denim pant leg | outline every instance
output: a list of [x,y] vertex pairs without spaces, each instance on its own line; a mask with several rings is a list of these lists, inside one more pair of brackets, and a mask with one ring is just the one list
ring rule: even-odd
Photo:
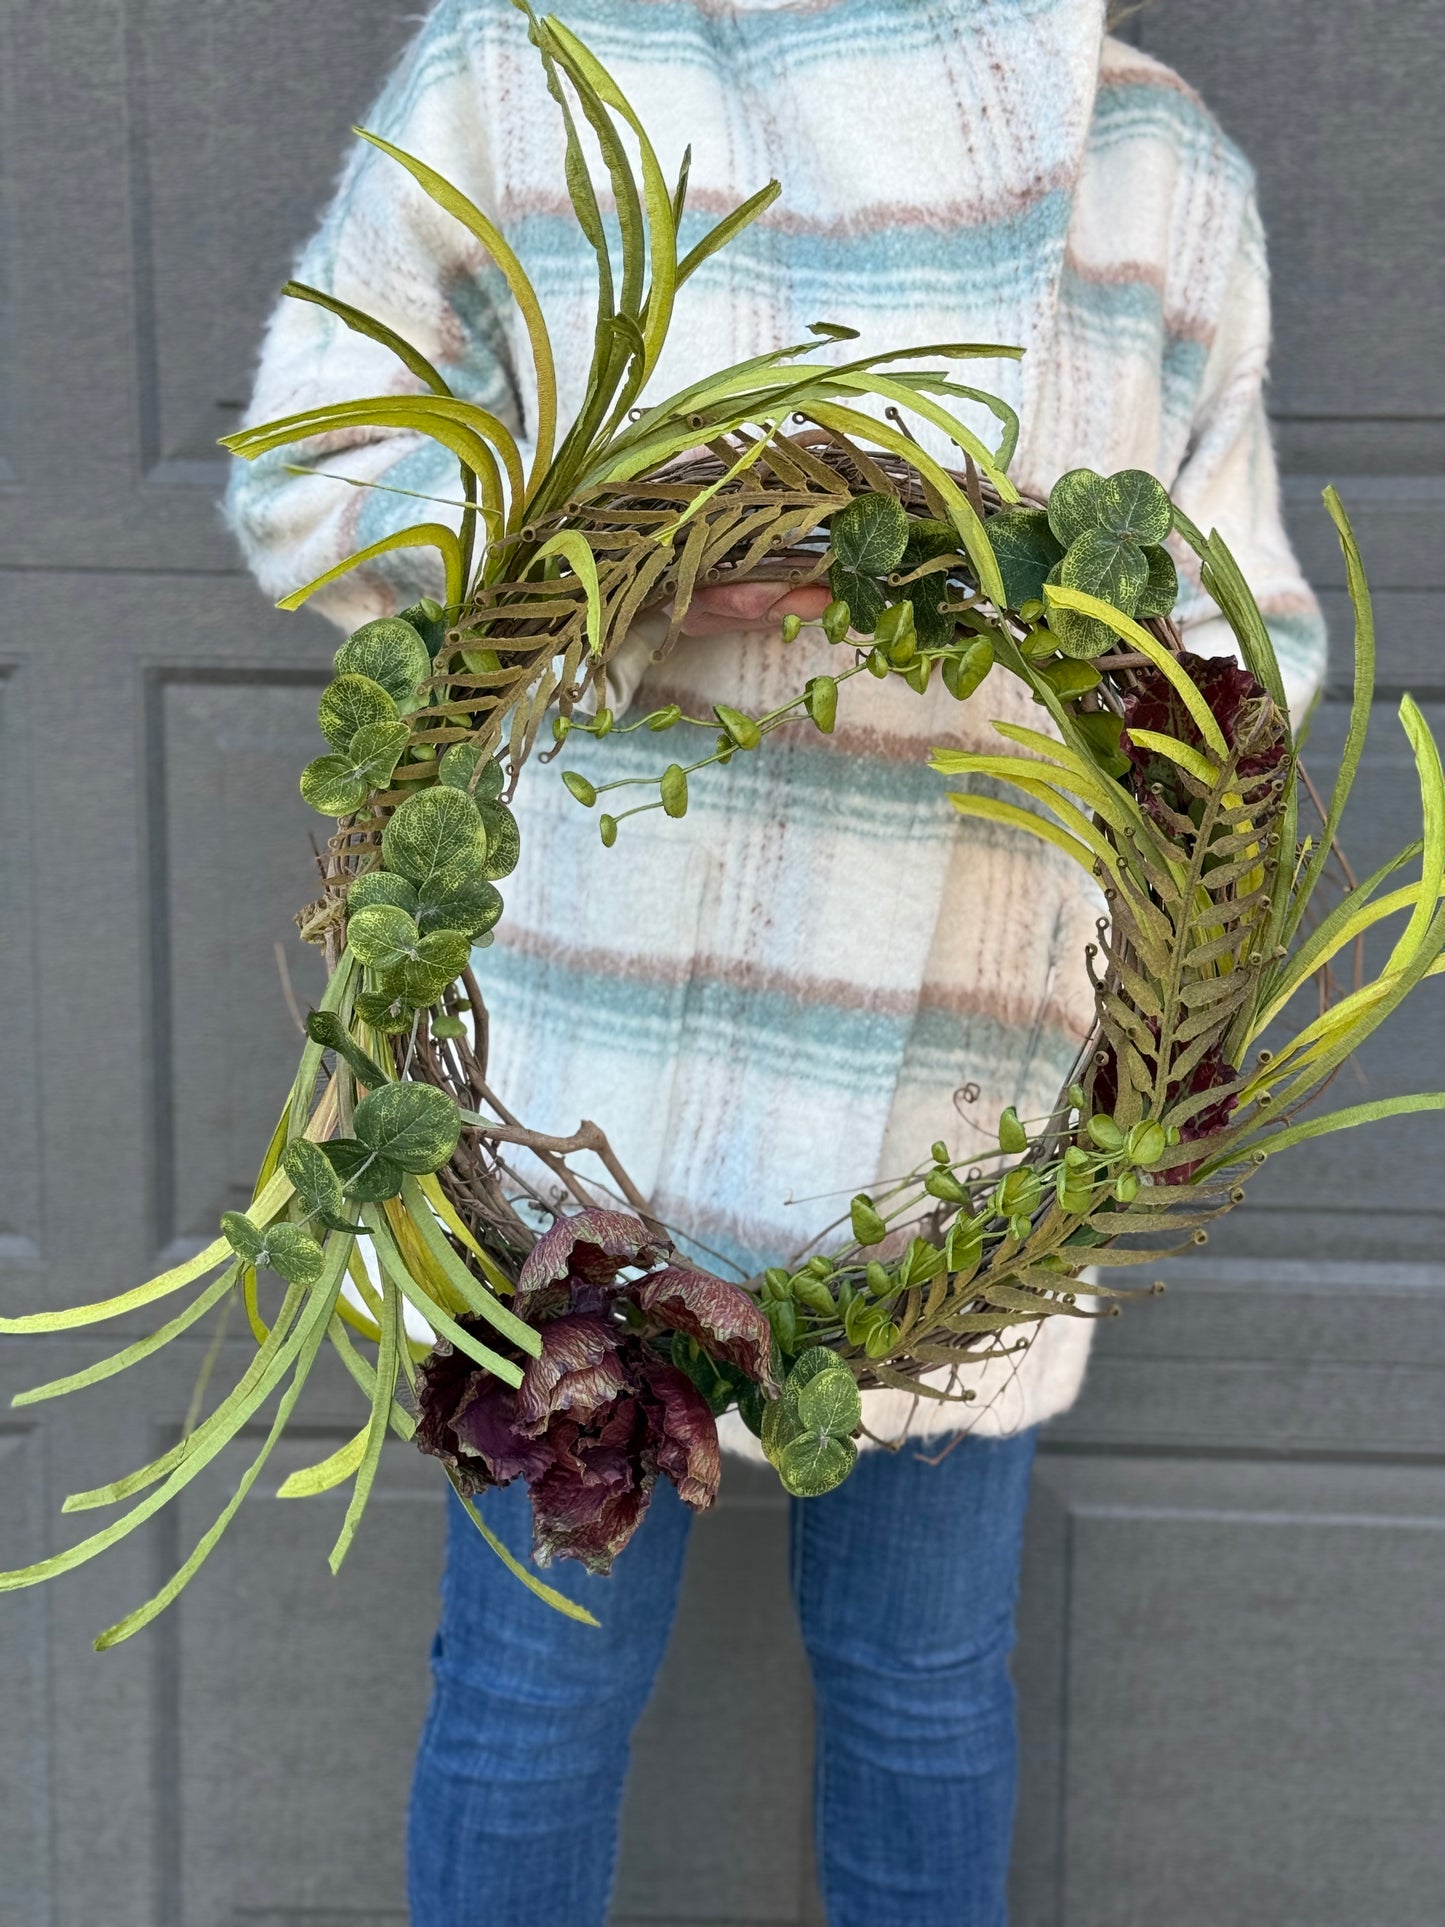
[[[561,1561],[546,1572],[548,1583],[594,1612],[601,1630],[572,1621],[530,1594],[508,1573],[451,1495],[442,1618],[433,1653],[434,1690],[414,1773],[408,1839],[408,1886],[412,1927],[604,1927],[615,1866],[618,1823],[632,1731],[649,1695],[673,1619],[691,1514],[670,1485],[660,1481],[642,1525],[607,1579],[590,1576],[577,1562]],[[521,1483],[486,1496],[484,1514],[515,1555],[525,1560],[531,1539],[530,1505]]]
[[1035,1433],[1008,1439],[968,1439],[935,1466],[923,1462],[918,1449],[864,1452],[850,1478],[832,1494],[793,1506],[793,1575],[802,1633],[813,1670],[817,1711],[815,1828],[829,1927],[1005,1927],[1007,1876],[1017,1772],[1014,1694],[1008,1670],[1023,1527]]

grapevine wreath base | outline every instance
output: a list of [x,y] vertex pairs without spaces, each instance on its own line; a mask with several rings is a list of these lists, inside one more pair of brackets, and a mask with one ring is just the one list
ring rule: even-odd
[[[1017,350],[954,344],[847,362],[838,326],[641,406],[682,283],[776,197],[769,186],[678,256],[688,166],[670,183],[632,109],[594,58],[555,18],[531,19],[566,128],[572,205],[599,264],[596,347],[580,414],[560,439],[551,341],[523,265],[486,216],[423,163],[368,135],[470,231],[512,288],[534,361],[536,449],[527,471],[512,434],[385,326],[316,288],[287,288],[396,353],[419,390],[324,406],[227,438],[244,459],[296,444],[341,431],[375,427],[426,432],[458,457],[464,513],[387,537],[284,600],[287,608],[385,550],[422,544],[440,552],[447,597],[363,626],[341,646],[318,715],[328,748],[301,776],[302,795],[338,825],[302,932],[323,948],[330,978],[246,1213],[227,1213],[215,1243],[147,1284],[93,1306],[0,1322],[10,1334],[78,1329],[195,1292],[161,1330],[16,1402],[67,1394],[118,1372],[239,1300],[257,1341],[254,1357],[214,1409],[150,1465],[67,1501],[66,1511],[120,1507],[110,1525],[0,1583],[28,1586],[89,1560],[168,1503],[279,1394],[270,1430],[222,1513],[166,1587],[97,1641],[122,1641],[172,1601],[210,1553],[283,1432],[322,1345],[334,1347],[369,1408],[353,1440],[280,1488],[286,1497],[351,1487],[333,1568],[352,1542],[389,1431],[436,1455],[487,1540],[532,1591],[585,1618],[495,1541],[472,1500],[519,1477],[531,1488],[539,1563],[564,1554],[605,1572],[665,1474],[693,1506],[711,1504],[721,1476],[715,1417],[735,1404],[792,1494],[822,1494],[848,1476],[869,1386],[962,1400],[955,1367],[1022,1348],[1044,1319],[1092,1317],[1131,1293],[1117,1278],[1197,1241],[1270,1152],[1381,1116],[1445,1106],[1445,1093],[1385,1099],[1302,1121],[1300,1112],[1445,951],[1445,783],[1436,746],[1408,697],[1400,712],[1420,776],[1423,836],[1321,913],[1315,907],[1364,742],[1374,676],[1370,603],[1352,533],[1332,492],[1356,616],[1354,704],[1342,767],[1315,833],[1300,824],[1303,781],[1267,629],[1224,543],[1193,528],[1149,475],[1070,472],[1043,502],[1022,500],[1007,474],[1018,426],[1006,403],[954,379],[959,361]],[[992,753],[934,752],[955,810],[1053,843],[1099,884],[1108,910],[1089,955],[1096,1025],[1050,1115],[1001,1118],[995,1154],[960,1165],[937,1143],[906,1178],[863,1195],[819,1247],[736,1284],[687,1259],[685,1229],[660,1223],[595,1124],[562,1139],[529,1130],[487,1081],[486,952],[520,843],[507,801],[544,730],[551,763],[574,735],[629,728],[690,742],[625,809],[599,812],[600,842],[625,862],[625,818],[641,808],[682,816],[693,785],[783,728],[832,731],[839,683],[863,675],[983,702],[997,675],[1021,677],[1040,705],[1038,729],[1000,724]],[[608,670],[638,616],[667,606],[673,636],[699,584],[760,577],[830,585],[823,625],[838,663],[769,715],[660,709],[623,723],[608,708]],[[1167,538],[1182,540],[1238,640],[1240,660],[1192,657],[1169,616],[1178,588]],[[1331,961],[1387,916],[1403,922],[1380,974],[1339,995]],[[617,219],[610,249],[576,117],[601,151]],[[991,412],[1001,431],[990,448],[953,412],[960,403]],[[560,771],[582,808],[609,802],[580,771]],[[958,466],[936,462],[913,428],[947,437]],[[1315,1008],[1293,1033],[1281,1022],[1313,983]],[[424,1317],[435,1344],[408,1335],[404,1306]],[[573,1169],[579,1153],[599,1158],[606,1186]]]

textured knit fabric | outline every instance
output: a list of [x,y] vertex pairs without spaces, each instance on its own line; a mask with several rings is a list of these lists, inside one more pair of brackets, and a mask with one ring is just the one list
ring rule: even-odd
[[[1008,1670],[1034,1432],[1007,1439],[964,1439],[935,1466],[913,1451],[870,1454],[837,1492],[791,1506],[791,1583],[816,1702],[815,1813],[818,1870],[830,1927],[1003,1927],[1017,1760],[1013,1689]],[[631,1733],[652,1688],[672,1624],[693,1514],[664,1482],[632,1543],[607,1579],[562,1560],[547,1579],[595,1613],[601,1630],[580,1625],[523,1594],[452,1498],[442,1615],[433,1655],[434,1690],[415,1766],[408,1845],[410,1927],[604,1927]],[[488,1520],[520,1558],[531,1545],[531,1511],[520,1483],[483,1501]],[[725,1673],[701,1684],[689,1712],[700,1727],[726,1722],[731,1686]],[[705,1758],[687,1762],[687,1796],[708,1799]]]
[[[774,174],[783,199],[687,286],[650,398],[831,318],[863,331],[843,353],[958,339],[1022,344],[1024,360],[972,363],[970,377],[1010,399],[1024,420],[1014,479],[1041,491],[1070,466],[1150,469],[1199,525],[1221,529],[1262,601],[1298,717],[1321,680],[1324,630],[1283,535],[1263,399],[1269,305],[1263,245],[1248,166],[1188,87],[1154,60],[1103,36],[1101,0],[576,0],[563,11],[632,97],[669,171],[693,143],[685,242]],[[833,737],[802,726],[694,782],[686,820],[627,820],[611,854],[550,769],[529,769],[517,797],[525,849],[495,946],[477,956],[492,1012],[495,1084],[535,1126],[562,1131],[595,1116],[656,1208],[719,1261],[747,1272],[807,1245],[864,1185],[908,1170],[938,1137],[960,1158],[987,1148],[1004,1105],[1035,1116],[1053,1101],[1091,1015],[1082,955],[1099,903],[1062,855],[1011,830],[958,819],[925,761],[932,745],[988,746],[994,718],[1041,724],[1023,689],[1000,671],[965,705],[864,676],[845,685]],[[575,406],[591,349],[590,256],[565,207],[559,126],[520,16],[503,0],[443,0],[369,115],[369,125],[433,163],[496,217],[531,271],[554,330],[565,412]],[[385,156],[358,147],[298,273],[390,322],[439,364],[457,389],[527,428],[526,345],[492,264]],[[406,497],[283,472],[291,449],[236,475],[230,513],[258,576],[277,595],[429,508]],[[870,1394],[870,1428],[1017,1430],[1068,1405],[1081,1380],[1091,1326],[1064,1318],[1046,1323],[1026,1356],[968,1368],[972,1407]],[[285,302],[269,327],[250,419],[416,384],[390,357],[311,306]],[[688,641],[644,676],[638,700],[705,716],[719,699],[757,713],[789,697],[838,655],[812,630],[790,651],[772,637]],[[332,475],[454,497],[452,458],[408,435],[364,430],[307,444],[304,457]],[[348,628],[438,586],[406,551],[337,585],[320,605]],[[676,739],[642,733],[570,744],[567,761],[597,781],[660,770]],[[1233,649],[1219,614],[1187,579],[1180,611],[1201,654]]]

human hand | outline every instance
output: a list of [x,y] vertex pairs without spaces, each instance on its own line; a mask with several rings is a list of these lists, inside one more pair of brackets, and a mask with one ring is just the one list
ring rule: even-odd
[[729,633],[758,633],[777,629],[784,615],[795,614],[805,622],[817,622],[832,598],[827,585],[819,583],[789,588],[773,580],[708,585],[696,590],[680,628],[683,635],[696,638]]

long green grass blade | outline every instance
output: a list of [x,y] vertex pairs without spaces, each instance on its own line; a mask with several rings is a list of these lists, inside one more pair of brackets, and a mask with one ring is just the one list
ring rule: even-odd
[[278,1364],[287,1343],[295,1337],[297,1319],[306,1296],[303,1287],[289,1287],[278,1317],[230,1393],[202,1424],[153,1461],[104,1486],[68,1495],[61,1508],[65,1514],[96,1509],[123,1501],[175,1472],[193,1455],[220,1438],[224,1442],[246,1419],[251,1397],[264,1382],[274,1386],[284,1374],[285,1363]]
[[564,529],[557,532],[539,547],[532,558],[532,562],[541,562],[552,556],[561,556],[568,562],[585,591],[587,603],[586,628],[589,647],[593,655],[599,654],[602,646],[602,598],[595,556],[585,537],[577,529]]
[[1308,1140],[1389,1117],[1445,1110],[1445,1091],[1404,1095],[1384,1098],[1307,1119],[1260,1139],[1260,1146],[1271,1154]]
[[239,1262],[232,1265],[183,1311],[155,1333],[77,1372],[16,1394],[10,1403],[17,1407],[31,1405],[100,1383],[153,1355],[200,1320],[234,1288],[241,1269]]
[[314,304],[326,310],[342,321],[346,327],[376,342],[397,356],[409,370],[435,394],[450,397],[454,392],[439,372],[424,355],[391,327],[332,294],[292,279],[283,284],[282,295]]
[[535,1328],[525,1323],[476,1279],[456,1254],[437,1221],[416,1178],[409,1176],[403,1180],[402,1198],[411,1221],[428,1253],[473,1312],[485,1318],[502,1334],[531,1356],[540,1355],[541,1340]]
[[441,555],[445,572],[447,607],[460,608],[465,596],[465,563],[459,538],[450,528],[438,523],[424,523],[393,533],[352,554],[311,581],[280,599],[276,605],[280,609],[293,612],[326,585],[383,554],[405,548],[434,547]]
[[393,1287],[385,1290],[374,1395],[361,1459],[342,1528],[328,1558],[333,1575],[339,1571],[369,1502],[389,1426],[389,1417],[397,1378],[402,1317],[400,1297]]
[[365,1424],[358,1432],[324,1460],[291,1474],[278,1489],[277,1498],[292,1499],[316,1496],[333,1489],[353,1476],[361,1464],[369,1428]]
[[[676,283],[679,288],[712,256],[728,245],[776,201],[781,192],[781,183],[775,179],[719,220],[680,261],[677,268]],[[674,227],[680,217],[680,207],[675,210]]]
[[594,1627],[600,1627],[600,1622],[584,1608],[544,1583],[522,1565],[486,1524],[472,1500],[458,1490],[453,1478],[453,1488],[470,1518],[484,1540],[512,1575],[537,1597],[569,1618]]
[[379,1207],[367,1205],[363,1212],[382,1270],[439,1336],[491,1373],[513,1387],[520,1386],[523,1375],[520,1367],[492,1351],[469,1333],[416,1284],[409,1272]]
[[404,167],[434,201],[461,223],[479,241],[503,275],[523,317],[532,353],[537,399],[534,454],[528,484],[529,489],[549,466],[555,441],[557,421],[557,390],[554,356],[543,313],[533,287],[517,255],[495,224],[438,172],[381,137],[358,127],[352,130]]
[[1065,607],[1096,618],[1140,653],[1146,655],[1171,684],[1184,703],[1207,745],[1220,757],[1227,760],[1229,751],[1220,726],[1199,690],[1174,656],[1134,620],[1103,600],[1082,592],[1045,583],[1045,597],[1049,605]]
[[319,1350],[344,1273],[345,1253],[350,1239],[335,1239],[336,1248],[327,1271],[317,1283],[312,1300],[298,1328],[300,1339],[292,1380],[280,1402],[266,1439],[240,1480],[233,1495],[181,1568],[144,1604],[98,1636],[94,1643],[96,1651],[108,1650],[130,1638],[157,1617],[179,1596],[212,1552],[249,1493],[285,1429]]
[[1346,562],[1348,588],[1354,616],[1354,676],[1350,716],[1345,745],[1322,833],[1293,897],[1278,940],[1288,944],[1296,933],[1328,858],[1341,823],[1364,748],[1374,695],[1376,650],[1372,600],[1355,536],[1336,491],[1331,487],[1324,492],[1325,507],[1335,525]]

